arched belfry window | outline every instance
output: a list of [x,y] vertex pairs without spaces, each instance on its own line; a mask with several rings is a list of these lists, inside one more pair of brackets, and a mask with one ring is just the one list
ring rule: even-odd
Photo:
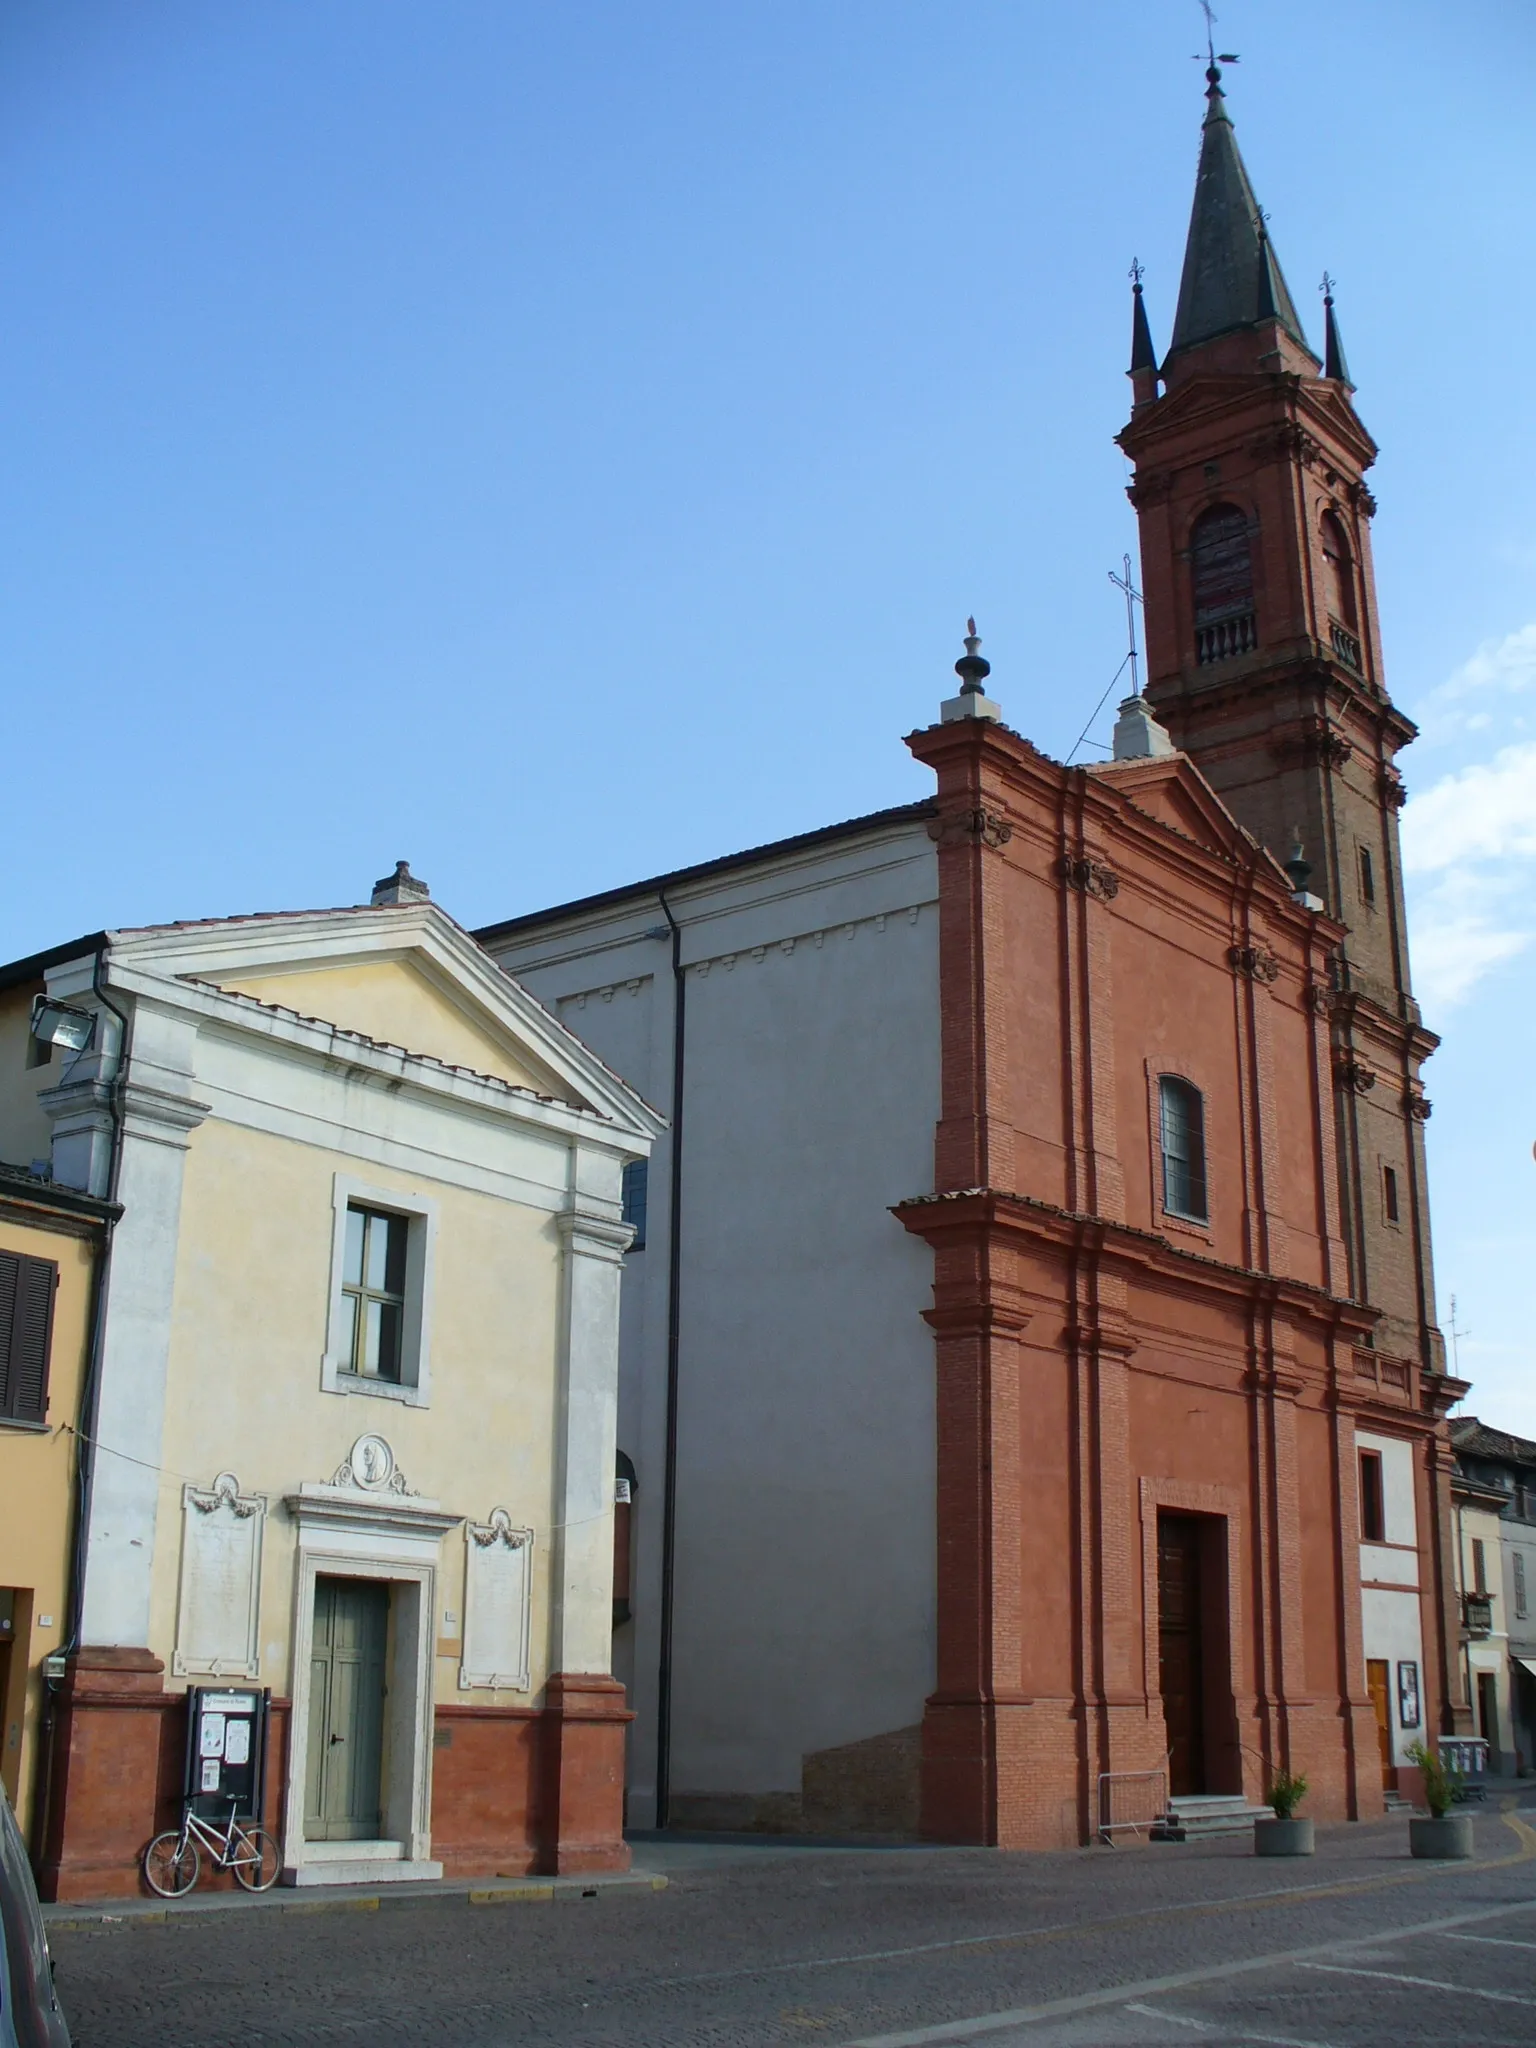
[[1325,592],[1329,613],[1329,637],[1334,652],[1345,664],[1359,671],[1361,662],[1356,570],[1347,534],[1340,518],[1330,509],[1322,513],[1321,536],[1325,570]]
[[1209,508],[1197,521],[1192,535],[1190,552],[1197,661],[1203,665],[1252,651],[1258,644],[1250,534],[1247,516],[1240,508],[1229,504]]
[[1169,1214],[1205,1223],[1209,1216],[1202,1092],[1178,1076],[1162,1075],[1158,1083],[1163,1206]]

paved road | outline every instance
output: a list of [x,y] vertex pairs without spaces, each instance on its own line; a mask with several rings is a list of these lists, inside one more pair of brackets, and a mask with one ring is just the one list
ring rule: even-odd
[[668,1873],[667,1890],[540,1904],[473,1906],[462,1896],[342,1912],[242,1903],[230,1911],[56,1933],[58,1979],[81,2048],[333,2048],[526,2048],[716,2048],[789,2042],[909,2048],[972,2040],[984,2048],[1142,2048],[1142,2044],[1269,2042],[1279,2048],[1536,2045],[1536,1814],[1479,1816],[1477,1863],[1455,1867],[1410,1862],[1403,1822],[1325,1832],[1313,1862],[1256,1863],[1240,1840],[1020,1858],[966,1850],[840,1854],[644,1846],[636,1860]]

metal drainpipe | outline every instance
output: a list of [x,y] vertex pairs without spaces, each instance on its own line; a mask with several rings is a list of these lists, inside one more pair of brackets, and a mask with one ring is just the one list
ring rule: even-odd
[[[95,1461],[95,1432],[110,1269],[116,1217],[104,1219],[101,1249],[93,1278],[89,1344],[80,1398],[76,1472],[76,1513],[71,1543],[66,1634],[56,1655],[66,1657],[78,1649],[82,1623],[87,1536]],[[121,1087],[128,1056],[131,1027],[129,1016],[107,993],[102,978],[106,949],[99,946],[93,960],[92,989],[100,1004],[120,1020],[120,1039],[107,1101],[112,1127],[107,1199],[115,1204],[120,1173],[123,1132]],[[31,1850],[34,1870],[41,1870],[51,1820],[53,1772],[59,1680],[45,1679],[41,1737],[36,1771]]]
[[657,896],[670,931],[674,1005],[669,1206],[666,1405],[657,1711],[656,1797],[655,1825],[659,1831],[669,1823],[672,1698],[672,1644],[677,1502],[677,1456],[679,1389],[682,1168],[683,1146],[686,982],[681,956],[681,928],[661,890]]

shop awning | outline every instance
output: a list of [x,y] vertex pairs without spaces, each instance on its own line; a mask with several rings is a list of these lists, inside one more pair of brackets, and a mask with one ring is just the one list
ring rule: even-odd
[[1522,1668],[1534,1678],[1536,1678],[1536,1659],[1516,1656],[1511,1660]]

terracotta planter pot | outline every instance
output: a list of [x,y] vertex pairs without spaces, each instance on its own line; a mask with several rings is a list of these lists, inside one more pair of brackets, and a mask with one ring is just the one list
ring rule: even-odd
[[1435,1818],[1414,1817],[1409,1823],[1411,1853],[1414,1857],[1450,1860],[1469,1860],[1473,1854],[1473,1824],[1470,1815],[1461,1814]]
[[1254,1849],[1257,1856],[1311,1856],[1315,1850],[1314,1823],[1310,1818],[1275,1818],[1257,1818],[1254,1823]]

